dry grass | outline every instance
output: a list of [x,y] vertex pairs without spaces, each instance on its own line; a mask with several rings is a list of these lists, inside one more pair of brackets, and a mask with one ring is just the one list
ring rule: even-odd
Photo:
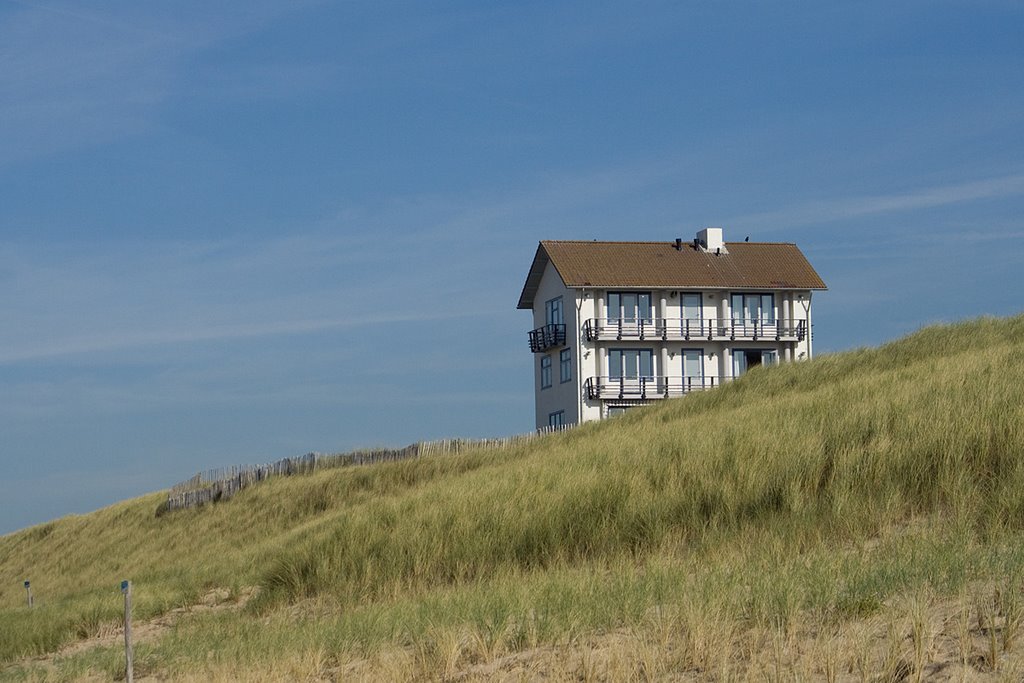
[[[999,680],[1020,670],[1015,653],[1020,634],[1024,528],[1024,367],[1014,361],[1024,350],[1024,317],[932,328],[879,349],[840,354],[804,364],[757,370],[731,386],[499,452],[483,451],[277,480],[246,490],[230,502],[155,518],[157,495],[0,537],[0,662],[21,660],[0,677],[57,680],[118,675],[118,648],[97,648],[36,667],[20,659],[55,651],[63,643],[94,636],[118,623],[120,579],[134,579],[138,620],[149,620],[196,601],[211,588],[259,585],[262,595],[242,613],[191,614],[138,653],[141,670],[177,680],[326,680],[358,678],[652,680]],[[31,578],[40,606],[30,612],[21,605],[24,578]]]

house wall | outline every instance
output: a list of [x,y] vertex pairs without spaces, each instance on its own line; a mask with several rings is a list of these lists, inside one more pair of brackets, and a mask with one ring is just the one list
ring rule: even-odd
[[[578,407],[579,386],[577,361],[579,336],[577,331],[580,327],[573,290],[566,288],[556,269],[549,264],[545,270],[535,296],[533,312],[534,321],[533,330],[546,324],[546,302],[561,295],[564,321],[566,326],[566,338],[567,346],[550,349],[544,353],[533,353],[535,391],[535,416],[537,428],[548,427],[550,414],[559,410],[564,411],[564,424],[579,422]],[[560,351],[568,348],[572,355],[572,376],[570,382],[560,382]],[[546,356],[551,357],[551,387],[542,390],[541,382],[541,359]]]
[[[606,416],[607,408],[602,400],[587,400],[584,384],[588,378],[608,376],[608,353],[610,349],[649,348],[653,351],[655,376],[683,377],[683,350],[698,349],[702,351],[704,377],[727,382],[733,375],[732,352],[743,349],[776,350],[780,363],[806,359],[812,356],[810,307],[811,291],[775,290],[775,317],[782,325],[790,325],[799,320],[807,320],[808,335],[800,342],[767,340],[751,341],[710,341],[706,339],[676,340],[613,340],[586,342],[582,333],[585,320],[607,318],[607,290],[567,289],[554,268],[549,264],[542,278],[534,299],[534,328],[544,326],[546,302],[558,296],[563,299],[563,315],[566,326],[566,346],[552,349],[545,354],[533,354],[536,407],[535,417],[537,428],[547,427],[550,413],[563,410],[565,424],[600,419]],[[702,296],[701,308],[704,321],[731,319],[730,301],[732,293],[756,290],[683,290],[687,292],[700,292]],[[652,292],[653,317],[675,319],[683,317],[679,290],[636,289]],[[560,381],[559,351],[563,348],[571,350],[572,380],[564,383]],[[551,358],[552,383],[550,388],[541,389],[541,358],[545,355]]]

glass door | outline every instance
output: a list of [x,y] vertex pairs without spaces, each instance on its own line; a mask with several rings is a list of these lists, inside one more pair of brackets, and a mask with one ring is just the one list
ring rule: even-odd
[[703,360],[703,354],[701,349],[685,349],[682,351],[683,361],[683,391],[686,392],[697,389],[703,388],[704,381]]
[[608,326],[617,330],[619,338],[628,337],[641,337],[647,333],[654,333],[653,324],[650,292],[609,292],[608,297]]
[[653,349],[614,349],[609,351],[609,381],[612,386],[618,385],[622,396],[631,395],[635,396],[645,394],[649,387],[653,392]]
[[750,369],[760,365],[774,365],[778,363],[778,352],[773,349],[769,350],[755,349],[734,349],[732,352],[732,359],[733,377],[739,377]]
[[685,293],[681,295],[681,310],[682,314],[681,327],[680,331],[685,339],[703,336],[702,305],[701,295],[698,293],[687,294]]
[[734,335],[744,337],[775,336],[775,319],[774,294],[731,294],[731,317]]
[[744,350],[734,349],[732,352],[732,374],[733,378],[742,376],[747,370],[747,355]]

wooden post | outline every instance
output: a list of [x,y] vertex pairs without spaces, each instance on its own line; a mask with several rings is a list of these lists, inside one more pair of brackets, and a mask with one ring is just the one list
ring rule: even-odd
[[26,590],[27,594],[27,604],[29,608],[33,608],[33,599],[29,580],[24,580],[24,586]]
[[121,589],[124,596],[124,629],[126,660],[126,679],[127,683],[133,683],[133,656],[131,638],[131,582],[127,580],[121,582]]

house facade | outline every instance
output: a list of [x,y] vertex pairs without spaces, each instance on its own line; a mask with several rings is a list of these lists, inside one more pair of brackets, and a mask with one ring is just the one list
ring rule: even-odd
[[537,428],[556,427],[612,416],[636,406],[719,386],[757,366],[808,359],[812,356],[811,293],[827,287],[798,248],[790,243],[724,242],[722,228],[702,229],[695,239],[653,242],[543,241],[539,244],[517,307],[532,311],[533,320],[528,339],[534,362]]

